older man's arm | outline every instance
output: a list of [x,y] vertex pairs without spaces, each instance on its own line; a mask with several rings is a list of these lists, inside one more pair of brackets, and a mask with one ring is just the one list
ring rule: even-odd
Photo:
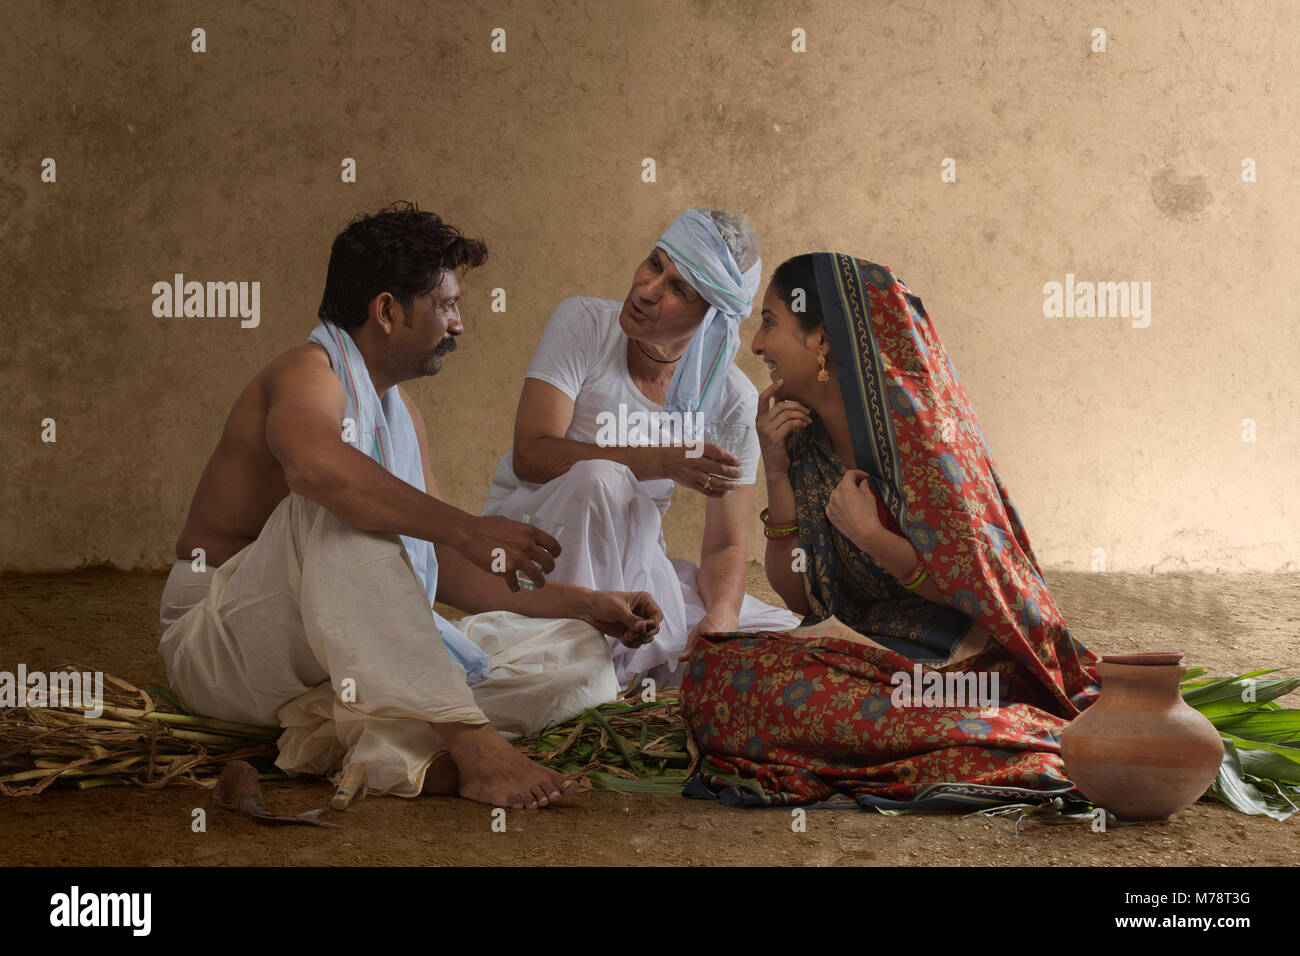
[[514,474],[521,480],[542,484],[564,474],[578,462],[588,460],[610,460],[627,466],[638,480],[647,481],[668,478],[713,497],[721,498],[733,484],[717,478],[709,480],[709,491],[703,488],[706,475],[742,476],[739,459],[711,445],[706,445],[699,456],[692,458],[682,446],[610,447],[563,438],[573,419],[574,401],[558,388],[546,382],[526,378],[516,414],[513,461]]
[[658,448],[605,447],[563,438],[572,422],[575,403],[564,392],[547,382],[526,377],[516,412],[513,463],[515,473],[521,480],[543,483],[564,474],[579,461],[600,459],[615,461],[627,466],[639,480],[664,478]]
[[692,654],[700,634],[737,630],[740,609],[743,602],[747,561],[747,537],[753,498],[753,485],[742,485],[722,497],[710,499],[706,505],[705,526],[698,577],[699,589],[706,608],[706,614],[689,635],[686,647],[679,659],[685,660]]

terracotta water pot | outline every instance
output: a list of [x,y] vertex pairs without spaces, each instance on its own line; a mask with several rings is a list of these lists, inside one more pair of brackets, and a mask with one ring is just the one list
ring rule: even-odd
[[1221,736],[1208,719],[1183,701],[1178,684],[1189,668],[1181,664],[1182,653],[1146,653],[1104,656],[1096,668],[1103,687],[1097,700],[1062,731],[1061,748],[1067,776],[1090,801],[1111,811],[1123,821],[1162,820],[1201,797],[1216,775],[1224,754]]

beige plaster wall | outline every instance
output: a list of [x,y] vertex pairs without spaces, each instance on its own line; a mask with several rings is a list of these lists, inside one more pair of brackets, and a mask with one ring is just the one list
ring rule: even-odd
[[[363,14],[347,3],[6,3],[0,11],[0,226],[6,342],[0,356],[4,395],[0,570],[167,564],[194,485],[236,394],[273,354],[301,342],[314,324],[331,239],[353,214],[409,197],[490,243],[491,261],[465,281],[466,334],[441,375],[410,386],[432,429],[437,476],[451,501],[477,512],[510,432],[521,376],[552,307],[567,294],[625,295],[634,267],[667,223],[689,204],[740,208],[752,218],[769,269],[796,252],[836,249],[890,265],[923,299],[950,353],[1042,563],[1058,569],[1090,568],[1102,548],[1109,569],[1294,569],[1300,559],[1298,408],[1300,7],[1293,3],[914,2],[368,3]],[[195,279],[261,281],[261,321],[153,318],[151,285],[178,272]],[[1122,318],[1044,318],[1043,285],[1069,273],[1082,280],[1151,282],[1150,327]],[[702,503],[679,491],[666,532],[674,554],[693,554],[702,526]],[[740,365],[759,384],[767,375],[748,349],[754,318],[746,320]],[[492,288],[508,290],[508,312],[489,311]],[[356,158],[358,182],[339,181],[343,157]],[[656,159],[657,183],[641,182],[642,158]],[[207,53],[191,52],[192,28],[205,29]],[[57,182],[41,182],[43,158],[56,159]],[[506,30],[506,53],[490,51],[495,27]],[[807,53],[792,52],[793,29],[806,30]],[[41,441],[43,419],[56,420],[56,442]],[[956,161],[957,182],[941,181],[945,157]],[[1242,182],[1244,158],[1257,163],[1257,182]],[[1093,52],[1093,28],[1106,30],[1106,52]],[[1243,419],[1253,419],[1257,440],[1243,442]]]

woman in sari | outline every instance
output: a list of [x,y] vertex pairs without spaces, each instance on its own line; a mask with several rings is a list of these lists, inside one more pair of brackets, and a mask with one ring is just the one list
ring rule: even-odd
[[[1059,733],[1098,693],[1094,654],[1072,636],[1058,612],[958,377],[919,298],[882,266],[842,254],[816,253],[789,260],[777,269],[764,297],[761,324],[751,347],[771,369],[772,385],[761,395],[757,423],[768,487],[766,571],[769,581],[805,625],[792,632],[707,635],[692,658],[682,688],[683,715],[706,760],[687,792],[742,805],[813,803],[846,794],[865,807],[945,809],[1048,800],[1073,790],[1060,758]],[[962,689],[993,689],[974,701]]]

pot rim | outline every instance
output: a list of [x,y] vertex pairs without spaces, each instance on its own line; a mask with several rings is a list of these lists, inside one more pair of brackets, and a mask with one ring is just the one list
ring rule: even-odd
[[1181,663],[1184,657],[1183,652],[1138,652],[1136,653],[1114,654],[1102,655],[1101,662],[1134,666],[1162,666],[1177,665]]

